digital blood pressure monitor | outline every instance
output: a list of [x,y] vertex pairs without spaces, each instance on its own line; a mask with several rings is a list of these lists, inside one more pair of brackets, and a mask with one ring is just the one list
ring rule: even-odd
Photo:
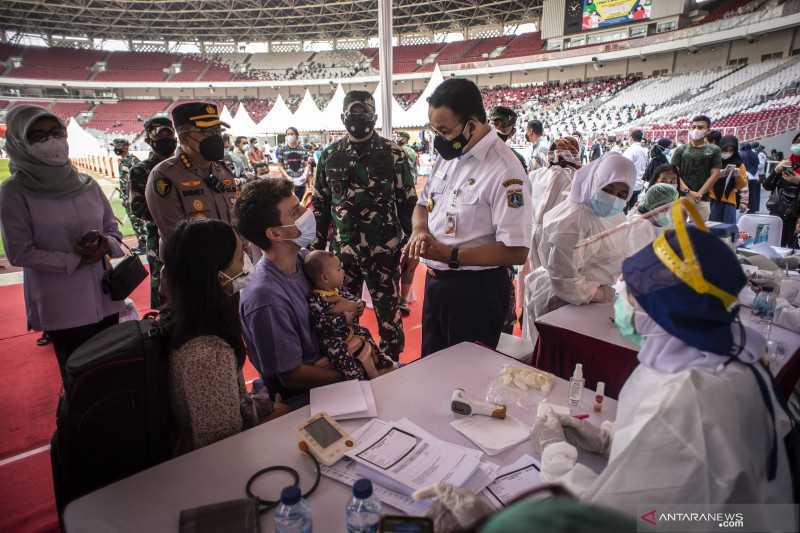
[[355,447],[355,442],[343,428],[327,413],[321,412],[307,420],[297,428],[300,440],[306,444],[309,450],[317,459],[321,463],[327,466],[333,465],[344,456],[346,452]]

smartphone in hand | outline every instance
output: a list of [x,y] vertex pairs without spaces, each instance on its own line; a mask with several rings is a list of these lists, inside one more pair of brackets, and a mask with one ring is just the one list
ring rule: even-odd
[[100,239],[100,232],[97,230],[91,230],[84,235],[78,242],[78,245],[83,248],[90,248],[97,245]]

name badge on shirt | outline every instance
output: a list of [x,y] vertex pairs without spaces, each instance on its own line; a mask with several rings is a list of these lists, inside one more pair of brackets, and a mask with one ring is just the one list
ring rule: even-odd
[[447,212],[446,215],[446,221],[444,233],[444,236],[449,237],[456,237],[457,225],[457,214],[453,212]]

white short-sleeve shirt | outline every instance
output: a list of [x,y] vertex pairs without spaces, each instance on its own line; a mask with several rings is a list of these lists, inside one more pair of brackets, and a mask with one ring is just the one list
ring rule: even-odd
[[[418,205],[428,208],[428,229],[438,241],[452,247],[469,248],[499,242],[511,247],[529,247],[531,236],[531,189],[529,179],[518,159],[493,129],[465,154],[448,161],[440,157],[437,161],[418,201]],[[446,263],[422,259],[425,265],[438,270],[449,270]],[[497,267],[464,266],[460,270],[485,270]]]

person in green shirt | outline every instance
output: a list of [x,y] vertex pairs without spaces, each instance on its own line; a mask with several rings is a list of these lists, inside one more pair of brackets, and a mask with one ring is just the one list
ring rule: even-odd
[[702,214],[706,220],[710,213],[709,198],[708,194],[716,181],[719,177],[722,166],[721,151],[719,147],[708,142],[706,137],[710,130],[711,120],[706,116],[700,115],[693,118],[689,135],[689,143],[677,148],[672,156],[671,164],[678,168],[681,181],[681,190],[688,189],[687,195],[696,201]]

